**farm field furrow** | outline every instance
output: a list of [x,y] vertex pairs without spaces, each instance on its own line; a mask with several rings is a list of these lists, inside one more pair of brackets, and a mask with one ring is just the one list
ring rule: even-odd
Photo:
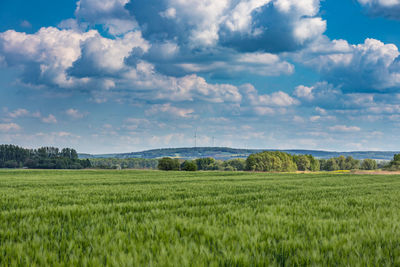
[[101,265],[120,266],[281,266],[305,265],[400,266],[400,175],[362,175],[334,173],[298,173],[202,172],[169,172],[125,170],[121,171],[111,170],[0,170],[0,265],[5,266],[97,266]]

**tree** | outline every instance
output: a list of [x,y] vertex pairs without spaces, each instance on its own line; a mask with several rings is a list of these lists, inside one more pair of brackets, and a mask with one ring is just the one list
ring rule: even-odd
[[392,161],[390,161],[390,162],[385,169],[391,170],[393,171],[400,170],[400,154],[395,154]]
[[341,170],[345,170],[347,169],[346,164],[346,158],[343,155],[339,156],[336,160],[337,166],[338,164],[338,169]]
[[325,164],[324,169],[328,171],[335,171],[340,169],[338,164],[335,158],[331,158],[327,160]]
[[355,170],[360,168],[360,161],[353,158],[354,157],[348,156],[345,161],[345,170]]
[[297,155],[299,156],[294,156],[294,159],[296,163],[297,167],[299,171],[307,171],[311,169],[311,163],[309,157],[308,157],[305,155]]
[[36,150],[20,148],[21,147],[10,145],[0,145],[0,168],[7,167],[11,167],[16,168],[20,167],[37,168],[49,169],[60,168],[84,168],[90,166],[90,162],[83,160],[79,160],[77,152],[75,150],[66,148],[60,152],[58,148],[52,147],[42,147]]
[[195,162],[188,160],[187,160],[183,162],[181,166],[181,170],[184,171],[197,171],[197,166]]
[[172,170],[179,170],[180,166],[179,161],[178,159],[173,159],[168,157],[164,157],[164,158],[158,160],[158,169],[161,170],[169,171]]
[[241,171],[245,170],[246,166],[246,160],[237,158],[239,159],[234,159],[228,160],[223,163],[224,169],[224,170]]
[[378,168],[377,163],[375,160],[371,159],[364,159],[361,164],[361,169],[366,170],[374,170]]
[[210,166],[214,164],[215,163],[215,159],[213,158],[207,157],[209,158],[200,158],[195,160],[195,162],[197,166],[198,170],[209,170]]
[[308,159],[309,157],[310,163],[310,171],[320,171],[320,161],[312,156],[313,155],[307,155]]
[[282,171],[286,172],[291,171],[297,171],[297,166],[293,158],[290,154],[284,152],[276,151],[266,151],[261,153],[251,154],[246,160],[246,170],[255,171],[278,171],[278,172]]

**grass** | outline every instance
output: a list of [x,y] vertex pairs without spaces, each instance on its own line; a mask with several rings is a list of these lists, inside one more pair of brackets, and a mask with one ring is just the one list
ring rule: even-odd
[[197,172],[119,171],[1,170],[0,175],[0,266],[97,266],[102,265],[121,266],[279,266],[315,265],[326,266],[338,265],[359,266],[400,266],[400,175],[357,175],[345,173],[274,174],[235,172]]

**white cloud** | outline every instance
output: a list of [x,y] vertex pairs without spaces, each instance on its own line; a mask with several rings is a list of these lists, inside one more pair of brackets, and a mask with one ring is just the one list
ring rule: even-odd
[[241,91],[243,91],[244,99],[242,106],[245,109],[251,108],[257,115],[270,115],[274,114],[278,111],[280,113],[285,113],[287,108],[296,105],[300,102],[290,96],[286,93],[281,91],[275,92],[268,94],[259,95],[258,91],[250,84],[245,84],[240,87]]
[[313,100],[314,98],[314,94],[313,96],[312,92],[314,89],[314,87],[309,87],[301,85],[299,86],[297,86],[294,92],[294,95],[299,98],[303,98],[309,100]]
[[327,111],[325,109],[318,107],[317,108],[316,106],[315,111],[322,115],[327,115]]
[[32,28],[32,24],[28,21],[27,20],[23,20],[20,24],[21,27],[26,28]]
[[101,24],[107,29],[110,34],[117,35],[123,34],[133,30],[137,27],[137,23],[133,17],[129,14],[128,10],[125,9],[125,5],[131,1],[129,0],[81,0],[77,2],[77,7],[75,11],[75,15],[77,19],[81,22],[86,22],[93,26]]
[[0,123],[0,131],[3,132],[12,132],[21,130],[21,128],[18,124],[14,123]]
[[352,92],[385,91],[400,86],[400,66],[398,62],[400,53],[395,44],[385,44],[379,40],[371,39],[366,39],[364,43],[356,45],[351,45],[342,40],[337,40],[331,41],[324,39],[300,53],[299,60],[309,66],[316,68],[328,82],[336,86],[340,86],[343,91]]
[[159,105],[153,105],[150,109],[146,111],[146,115],[150,116],[153,115],[167,115],[180,118],[192,118],[194,115],[194,109],[190,109],[174,107],[169,103],[165,104]]
[[48,117],[44,117],[40,120],[42,120],[42,122],[50,124],[53,124],[57,123],[57,120],[55,116],[51,114],[50,113]]
[[85,33],[80,33],[70,30],[61,30],[51,27],[47,28],[41,28],[36,34],[31,34],[21,33],[9,30],[0,34],[0,54],[4,57],[5,61],[8,66],[22,66],[24,69],[23,78],[23,82],[35,84],[55,85],[67,88],[74,86],[79,82],[84,83],[86,80],[78,80],[67,76],[65,70],[72,66],[73,62],[77,60],[81,55],[80,42],[97,34],[96,30]]
[[356,126],[337,125],[335,126],[329,127],[330,132],[331,131],[340,132],[358,132],[362,129]]
[[[217,1],[199,0],[161,0],[156,6],[149,1],[131,1],[128,8],[141,26],[147,29],[145,34],[161,41],[177,39],[180,45],[187,45],[190,49],[195,48],[213,47],[219,45],[236,48],[241,51],[253,52],[258,51],[294,50],[302,46],[306,43],[320,36],[326,30],[326,22],[318,17],[319,5],[319,0],[305,0],[301,1],[289,0],[221,0]],[[158,17],[153,15],[158,13]]]
[[244,53],[242,54],[238,54],[224,60],[216,61],[205,61],[199,60],[195,62],[186,63],[179,63],[175,65],[182,71],[188,73],[221,73],[233,77],[245,73],[249,73],[264,76],[270,76],[289,75],[294,72],[294,65],[286,61],[282,60],[276,55],[268,53]]
[[8,116],[12,118],[16,118],[20,117],[27,116],[29,115],[29,111],[25,109],[19,108],[21,109],[14,110],[13,112],[9,112],[8,115]]
[[382,16],[394,19],[400,20],[400,0],[358,0],[359,3],[366,8],[371,15],[378,16]]
[[337,119],[335,116],[321,116],[317,115],[315,116],[311,116],[310,119],[311,122],[324,121],[333,121]]
[[257,106],[283,107],[286,107],[298,104],[298,101],[287,94],[287,93],[280,91],[269,94],[259,95],[257,90],[252,85],[248,84],[242,86],[242,90],[245,92],[247,100],[249,101],[250,105]]
[[83,118],[86,114],[82,112],[79,111],[79,110],[71,108],[71,109],[66,110],[65,113],[69,116],[74,119],[79,119]]
[[96,34],[92,37],[81,42],[82,51],[81,56],[70,68],[69,73],[77,77],[87,77],[99,75],[111,75],[121,71],[125,68],[125,60],[130,54],[133,49],[136,48],[141,49],[144,53],[148,50],[150,46],[148,42],[141,37],[141,32],[129,32],[121,38],[109,39]]
[[297,123],[304,123],[305,122],[304,118],[303,118],[300,116],[295,115],[293,118],[293,121]]

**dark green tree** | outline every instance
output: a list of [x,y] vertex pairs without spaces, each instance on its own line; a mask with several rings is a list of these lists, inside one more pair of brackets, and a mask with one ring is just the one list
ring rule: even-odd
[[158,160],[158,169],[161,170],[168,171],[175,170],[179,170],[180,166],[179,160],[177,159],[173,159],[168,157],[164,157],[164,158]]
[[198,170],[209,170],[211,165],[213,165],[215,163],[215,159],[213,158],[207,157],[209,158],[200,158],[195,160],[195,162],[197,166]]
[[197,164],[195,162],[188,160],[184,161],[181,165],[181,170],[184,171],[197,171]]

